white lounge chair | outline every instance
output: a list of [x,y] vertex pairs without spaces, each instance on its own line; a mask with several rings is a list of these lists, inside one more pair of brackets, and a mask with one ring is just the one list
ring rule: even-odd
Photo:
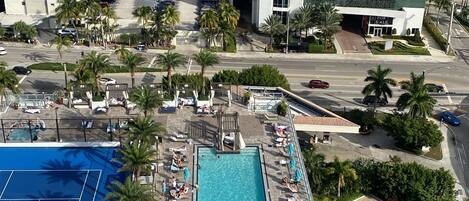
[[278,137],[280,138],[276,138],[275,141],[278,142],[282,142],[286,140],[288,143],[290,140],[290,138]]
[[183,139],[177,138],[173,136],[171,136],[170,139],[175,142],[186,142],[187,139]]
[[169,151],[174,152],[184,152],[188,149],[186,149],[186,145],[183,145],[183,146],[175,148],[169,148]]

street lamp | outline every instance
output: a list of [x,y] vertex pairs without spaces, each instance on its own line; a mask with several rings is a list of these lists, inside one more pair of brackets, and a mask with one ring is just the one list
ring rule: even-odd
[[288,9],[287,13],[287,17],[286,15],[287,19],[287,28],[286,32],[287,30],[286,37],[287,37],[286,40],[286,44],[285,53],[288,54],[289,37],[289,31],[290,25],[289,20],[290,22],[289,17],[289,15],[290,13]]
[[450,49],[451,33],[453,21],[454,13],[455,4],[453,0],[451,3],[451,9],[450,22],[448,30],[447,39],[447,44],[445,53],[448,54],[449,54]]

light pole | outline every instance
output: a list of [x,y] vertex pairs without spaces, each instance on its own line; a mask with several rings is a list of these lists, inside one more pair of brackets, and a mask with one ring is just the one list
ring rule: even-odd
[[289,37],[289,27],[290,29],[289,20],[289,9],[287,12],[287,17],[286,15],[287,19],[287,28],[286,32],[287,30],[286,37],[287,37],[286,40],[286,44],[285,53],[288,54]]
[[451,43],[450,45],[451,40],[452,26],[453,22],[454,12],[455,4],[453,0],[451,3],[451,7],[450,22],[448,30],[447,39],[446,53],[447,54],[449,54],[450,50]]

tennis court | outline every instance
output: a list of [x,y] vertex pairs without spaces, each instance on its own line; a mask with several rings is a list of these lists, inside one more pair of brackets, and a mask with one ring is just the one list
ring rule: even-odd
[[103,200],[108,192],[108,187],[109,183],[115,180],[123,180],[125,175],[118,173],[119,165],[112,162],[115,152],[115,148],[111,147],[51,147],[0,147],[0,201],[98,201]]

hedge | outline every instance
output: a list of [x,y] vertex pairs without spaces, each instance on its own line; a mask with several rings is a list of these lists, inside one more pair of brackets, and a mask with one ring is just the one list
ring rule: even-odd
[[427,16],[425,17],[423,22],[426,29],[427,29],[434,39],[439,45],[442,50],[446,50],[447,42],[448,41],[444,38],[442,33],[437,26],[429,16]]
[[[40,70],[59,71],[63,71],[63,67],[60,63],[50,62],[45,62],[43,63],[38,63],[30,65],[29,68],[33,70]],[[106,69],[105,73],[125,73],[130,72],[130,69],[126,66],[112,65],[110,68]],[[137,67],[136,72],[161,72],[161,69],[153,68],[138,68]],[[67,71],[73,71],[76,69],[77,65],[73,63],[66,63],[67,65]]]

